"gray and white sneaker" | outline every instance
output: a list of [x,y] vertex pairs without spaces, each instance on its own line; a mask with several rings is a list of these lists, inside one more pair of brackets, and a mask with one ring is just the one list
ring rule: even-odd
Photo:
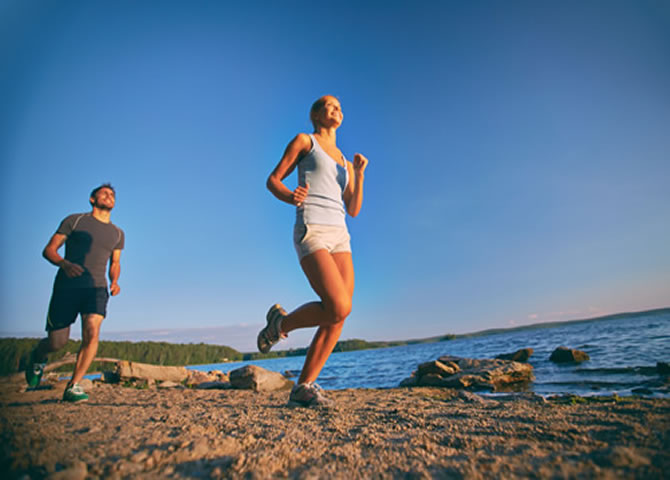
[[281,323],[283,319],[287,314],[285,310],[278,304],[274,304],[269,310],[266,316],[267,325],[259,332],[257,339],[257,344],[258,350],[262,353],[268,353],[274,345],[287,336],[281,333]]
[[289,397],[288,406],[293,407],[299,406],[306,407],[330,407],[334,405],[334,401],[325,396],[324,390],[317,384],[313,382],[307,382],[309,383],[298,384],[293,387]]

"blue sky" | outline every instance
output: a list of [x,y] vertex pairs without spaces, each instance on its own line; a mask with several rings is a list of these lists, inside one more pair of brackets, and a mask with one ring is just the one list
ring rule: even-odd
[[[111,300],[102,339],[205,341],[251,351],[268,306],[278,301],[290,309],[315,298],[298,265],[291,241],[294,211],[265,190],[265,181],[289,140],[298,132],[310,132],[309,105],[322,94],[338,95],[346,115],[337,140],[347,158],[360,151],[370,158],[362,213],[350,222],[357,279],[353,310],[342,337],[375,340],[413,338],[670,306],[670,6],[664,1],[458,2],[148,2],[5,2],[0,8],[0,139],[2,214],[5,231],[2,240],[0,328],[2,335],[41,334],[55,269],[41,258],[41,250],[66,214],[88,210],[88,194],[93,187],[110,180],[117,189],[117,206],[111,218],[127,232],[122,260],[121,294]],[[294,332],[284,346],[305,346],[313,331]]]

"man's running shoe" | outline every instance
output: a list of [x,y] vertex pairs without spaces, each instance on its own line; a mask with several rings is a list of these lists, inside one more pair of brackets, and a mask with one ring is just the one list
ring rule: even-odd
[[32,388],[39,386],[44,370],[46,363],[40,363],[34,362],[31,353],[30,361],[25,371],[25,377],[29,387]]
[[65,389],[63,397],[63,401],[72,402],[79,402],[86,401],[90,398],[84,391],[80,385],[75,383]]
[[286,335],[281,333],[281,323],[283,319],[287,314],[285,310],[278,304],[274,304],[269,310],[266,316],[267,325],[259,332],[257,339],[257,344],[258,350],[262,353],[268,353],[275,344],[281,339],[286,337]]
[[326,407],[333,406],[334,404],[333,400],[326,397],[323,389],[317,384],[313,382],[309,382],[294,386],[289,397],[288,406],[293,407],[297,406],[308,407]]

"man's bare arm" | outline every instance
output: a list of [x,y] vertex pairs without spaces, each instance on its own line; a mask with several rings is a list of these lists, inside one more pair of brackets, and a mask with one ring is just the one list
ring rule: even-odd
[[120,263],[121,249],[116,249],[115,251],[114,249],[110,258],[109,272],[110,286],[110,292],[112,296],[118,295],[121,289],[117,282],[120,276],[121,268]]
[[65,242],[68,236],[56,233],[51,238],[42,253],[44,258],[54,265],[61,268],[69,278],[79,277],[84,271],[83,267],[68,261],[63,258],[58,252],[58,251]]

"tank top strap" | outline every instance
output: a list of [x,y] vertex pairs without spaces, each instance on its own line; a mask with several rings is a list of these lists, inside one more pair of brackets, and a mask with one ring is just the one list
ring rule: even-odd
[[312,133],[310,133],[308,134],[312,143],[311,149],[309,150],[313,150],[319,148],[320,148],[320,146],[318,142]]

